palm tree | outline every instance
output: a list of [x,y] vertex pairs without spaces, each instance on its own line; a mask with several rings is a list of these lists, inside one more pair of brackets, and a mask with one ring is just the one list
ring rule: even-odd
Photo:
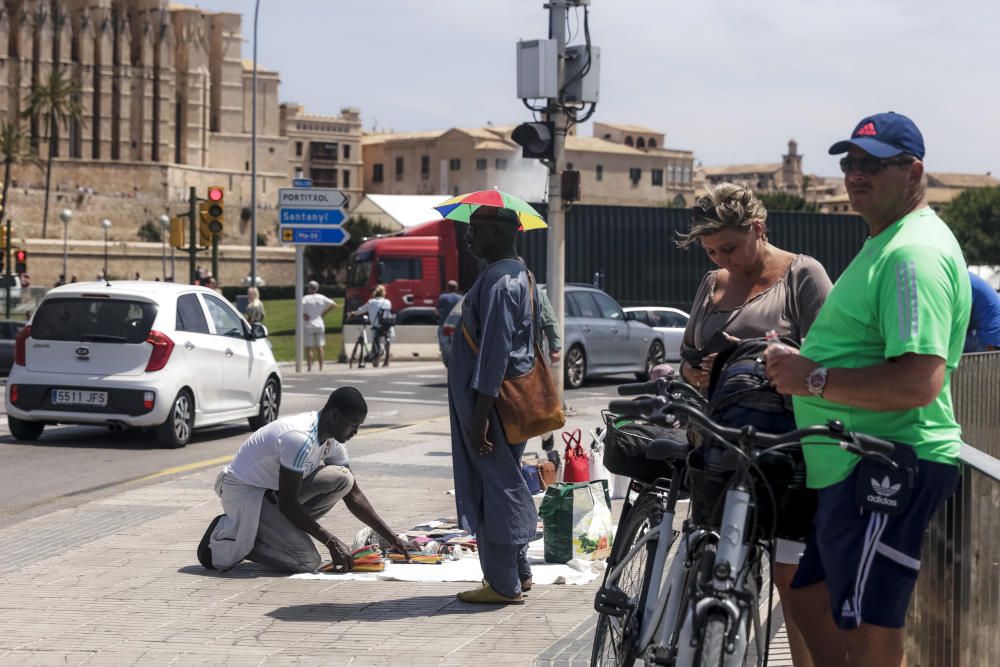
[[59,127],[68,129],[71,122],[82,122],[82,111],[79,101],[81,91],[80,87],[63,73],[62,69],[57,66],[52,69],[46,77],[32,88],[27,101],[27,110],[29,115],[45,119],[46,134],[49,139],[49,150],[46,168],[46,178],[42,236],[46,238],[52,166],[57,147],[55,136]]
[[[6,255],[4,264],[7,276],[11,274],[10,252],[11,226],[10,217],[5,215],[10,205],[8,198],[10,187],[12,165],[26,161],[34,161],[35,157],[31,151],[27,139],[27,135],[18,124],[4,120],[0,122],[0,156],[4,165],[3,188],[0,198],[0,234],[4,234],[4,251]],[[10,302],[8,286],[7,296],[5,300],[6,316],[9,317]],[[5,216],[7,217],[6,230],[2,224]]]

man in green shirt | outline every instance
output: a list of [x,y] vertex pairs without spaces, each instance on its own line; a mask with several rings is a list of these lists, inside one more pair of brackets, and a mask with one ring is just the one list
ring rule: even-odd
[[848,153],[840,162],[852,207],[863,216],[870,228],[870,238],[834,286],[798,354],[770,355],[767,371],[779,392],[793,395],[796,419],[800,427],[841,419],[846,428],[912,446],[918,459],[908,502],[899,514],[862,507],[859,498],[869,498],[868,506],[895,505],[907,493],[880,475],[860,474],[859,458],[834,446],[816,444],[804,446],[809,485],[820,490],[815,523],[794,581],[791,607],[817,665],[858,665],[886,667],[904,664],[902,627],[918,571],[922,537],[933,513],[954,490],[958,479],[957,458],[962,438],[951,404],[950,377],[960,359],[971,308],[971,292],[962,250],[944,222],[927,206],[923,135],[908,117],[890,112],[863,118],[848,140],[833,144],[830,154]]

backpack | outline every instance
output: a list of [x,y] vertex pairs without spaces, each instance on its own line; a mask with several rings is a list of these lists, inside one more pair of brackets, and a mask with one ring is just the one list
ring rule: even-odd
[[[776,391],[766,376],[763,358],[767,348],[767,341],[763,338],[743,340],[728,350],[719,353],[712,370],[709,388],[708,417],[723,425],[737,428],[748,425],[754,426],[757,430],[768,433],[781,433],[793,430],[796,426],[789,399]],[[782,338],[780,342],[798,349],[798,344],[790,339]]]

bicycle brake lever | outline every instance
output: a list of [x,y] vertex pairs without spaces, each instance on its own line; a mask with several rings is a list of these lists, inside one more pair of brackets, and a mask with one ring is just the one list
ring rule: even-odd
[[859,456],[873,459],[895,471],[899,470],[899,465],[890,458],[878,452],[868,451],[864,451],[857,444],[842,440],[838,443],[842,449]]

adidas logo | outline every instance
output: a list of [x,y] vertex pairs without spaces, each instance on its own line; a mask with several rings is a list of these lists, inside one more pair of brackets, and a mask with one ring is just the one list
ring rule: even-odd
[[901,487],[901,483],[892,484],[888,476],[887,476],[880,482],[874,478],[870,480],[873,490],[882,497],[890,498],[897,494]]
[[854,135],[855,137],[862,136],[876,136],[877,132],[873,122],[869,122],[857,130]]
[[855,616],[853,609],[849,601],[845,600],[841,612],[841,617],[848,618],[846,617],[854,618]]

